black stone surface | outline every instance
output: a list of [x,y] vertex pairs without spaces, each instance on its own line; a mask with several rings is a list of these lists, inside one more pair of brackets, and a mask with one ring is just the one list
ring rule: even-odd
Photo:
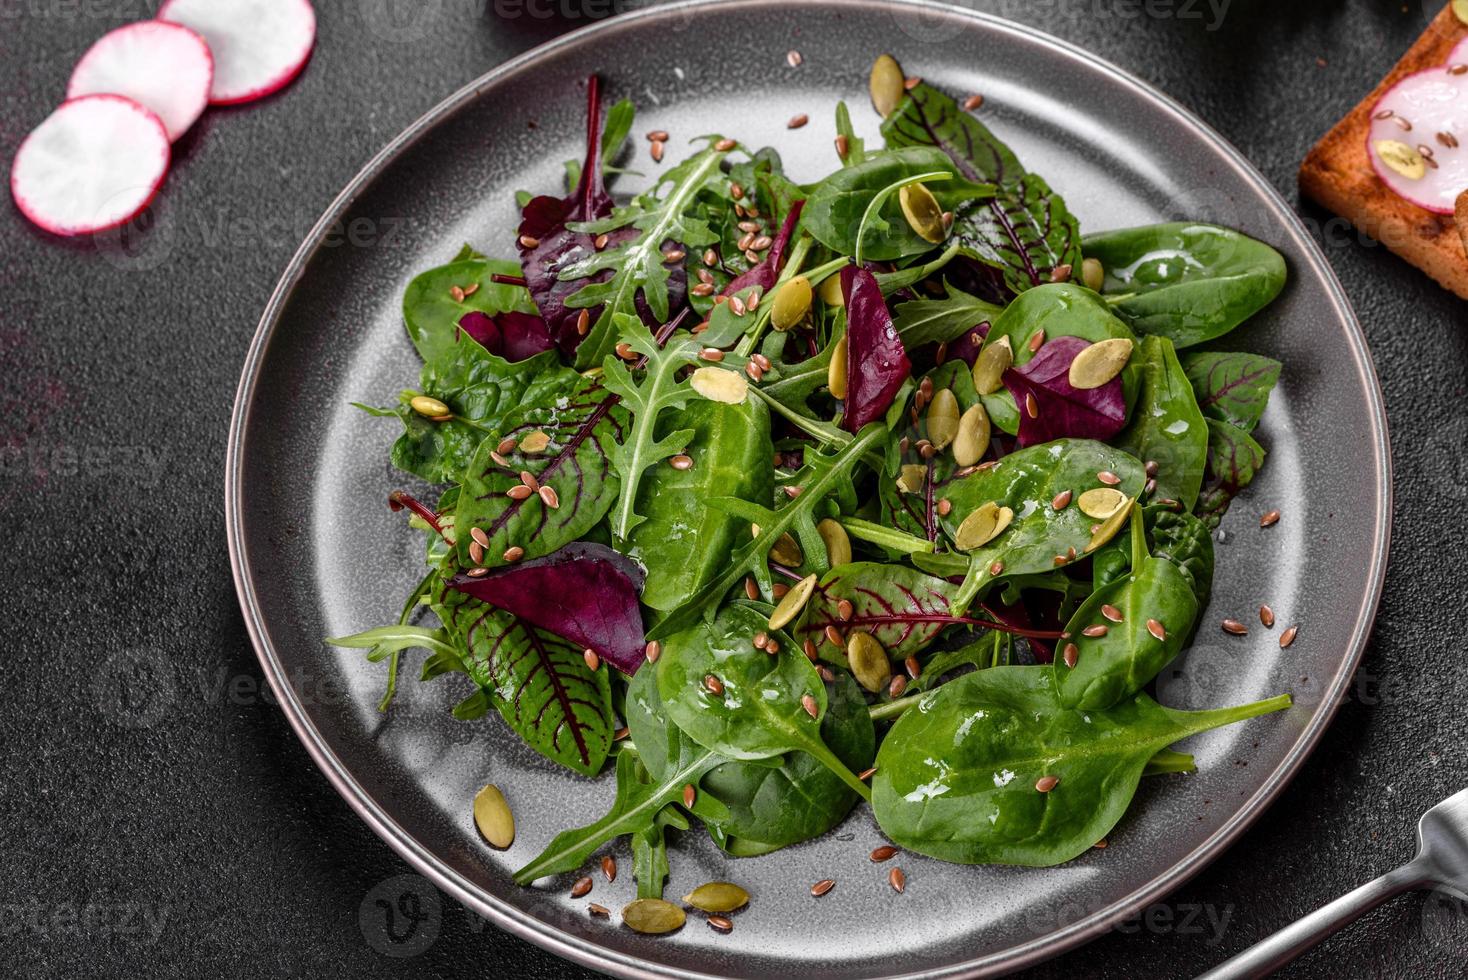
[[[240,363],[267,295],[302,234],[337,191],[378,147],[453,89],[504,59],[611,9],[616,0],[321,0],[319,45],[301,80],[279,95],[249,106],[211,111],[179,145],[158,221],[145,242],[66,243],[30,227],[8,202],[0,206],[0,507],[6,539],[0,558],[0,976],[581,976],[588,974],[478,921],[447,899],[410,944],[388,943],[377,902],[409,869],[354,816],[315,769],[268,698],[237,609],[222,535],[223,444]],[[1468,693],[1457,629],[1468,531],[1468,423],[1462,410],[1468,306],[1316,207],[1301,207],[1359,311],[1384,384],[1397,474],[1393,557],[1375,638],[1338,720],[1294,783],[1237,846],[1147,917],[1033,972],[1036,977],[1188,976],[1410,856],[1418,813],[1468,783],[1463,705]],[[975,5],[1040,25],[1148,79],[1220,129],[1292,200],[1296,165],[1313,141],[1375,84],[1438,8],[1433,2],[1223,0],[1006,0]],[[0,0],[0,153],[6,158],[61,97],[72,63],[104,30],[151,14],[150,0]],[[1468,916],[1436,895],[1402,896],[1296,963],[1288,977],[1448,977],[1468,974]]]

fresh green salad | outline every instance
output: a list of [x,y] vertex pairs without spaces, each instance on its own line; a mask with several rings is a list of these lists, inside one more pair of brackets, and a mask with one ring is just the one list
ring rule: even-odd
[[[395,624],[334,640],[388,666],[386,709],[405,650],[426,649],[421,679],[452,675],[467,695],[453,713],[468,722],[494,712],[538,754],[587,778],[614,769],[616,803],[599,821],[562,832],[514,876],[522,884],[584,868],[616,838],[630,837],[640,903],[623,920],[648,933],[677,927],[683,911],[663,901],[669,831],[700,825],[730,856],[760,855],[825,834],[865,801],[894,847],[960,863],[1058,865],[1099,845],[1126,811],[1143,775],[1191,771],[1193,759],[1169,746],[1198,732],[1286,707],[1288,695],[1237,707],[1187,712],[1160,706],[1147,690],[1198,629],[1214,573],[1213,528],[1266,456],[1252,436],[1282,365],[1215,344],[1281,291],[1286,265],[1273,248],[1222,227],[1186,221],[1083,235],[1066,203],[976,116],[980,98],[959,101],[880,57],[869,78],[881,135],[858,136],[857,113],[837,104],[834,170],[810,185],[786,177],[779,152],[720,135],[696,136],[686,159],[663,161],[678,141],[656,129],[636,161],[625,152],[635,113],[625,100],[603,113],[598,79],[589,79],[586,158],[567,164],[567,196],[520,196],[521,223],[493,241],[518,259],[490,258],[471,248],[411,281],[403,303],[408,333],[424,362],[418,386],[373,413],[402,421],[391,462],[438,489],[436,498],[397,491],[389,499],[426,538],[426,571]],[[505,792],[487,786],[475,809],[489,842],[507,847],[515,834]],[[604,182],[634,166],[653,174],[642,194],[614,199]]]

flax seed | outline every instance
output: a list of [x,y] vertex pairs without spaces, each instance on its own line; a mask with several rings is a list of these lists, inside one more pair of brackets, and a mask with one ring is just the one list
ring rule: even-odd
[[528,471],[521,471],[519,475],[522,484],[533,492],[538,492],[540,485],[536,477]]
[[654,130],[648,132],[646,135],[647,140],[651,142],[665,142],[670,138],[670,134],[666,131],[662,130]]
[[584,336],[588,333],[590,321],[589,313],[589,309],[582,309],[578,315],[576,322],[576,328],[578,335]]
[[1101,471],[1096,474],[1098,481],[1108,486],[1115,486],[1121,483],[1121,478],[1111,471]]
[[1268,628],[1273,628],[1275,621],[1275,616],[1271,607],[1267,604],[1262,604],[1259,609],[1259,617],[1262,625]]
[[587,907],[587,912],[593,916],[604,918],[608,918],[610,914],[610,910],[602,905],[595,903],[590,903]]
[[470,530],[470,536],[473,541],[483,547],[488,547],[490,543],[487,533],[480,528],[475,527]]
[[980,94],[972,94],[965,99],[963,103],[963,107],[965,111],[972,112],[981,107],[984,101],[984,97]]
[[839,648],[845,648],[845,639],[840,631],[835,627],[831,625],[827,625],[824,630],[826,641]]
[[593,882],[591,876],[583,876],[574,883],[570,892],[570,897],[575,898],[581,898],[590,892],[592,888]]
[[694,462],[691,456],[684,454],[679,454],[672,457],[669,462],[672,467],[676,470],[685,471],[692,468]]
[[1068,668],[1074,668],[1078,660],[1078,648],[1076,644],[1072,642],[1065,645],[1062,655],[1063,661]]
[[522,484],[512,487],[506,491],[506,495],[512,499],[519,501],[527,499],[534,493],[529,487]]
[[820,897],[830,892],[836,883],[834,879],[824,879],[813,884],[810,889],[811,894],[815,897]]
[[682,797],[685,808],[691,808],[696,800],[696,789],[691,783],[684,786]]
[[1244,624],[1236,620],[1230,619],[1223,619],[1220,625],[1223,631],[1233,635],[1246,635],[1248,631]]
[[713,148],[717,151],[722,152],[726,152],[733,149],[738,144],[735,140],[727,137],[719,140],[713,144]]
[[1035,787],[1038,792],[1047,793],[1054,789],[1059,782],[1059,777],[1052,775],[1046,775],[1037,780]]
[[835,148],[839,158],[844,160],[848,154],[849,146],[847,137],[843,134],[838,134],[835,140]]
[[792,68],[800,66],[803,61],[803,57],[799,51],[792,49],[786,55],[787,64]]
[[1280,519],[1281,515],[1280,511],[1276,509],[1267,512],[1260,517],[1260,527],[1265,528],[1269,527],[1277,523]]
[[507,455],[515,451],[518,444],[517,440],[513,437],[506,437],[499,442],[496,451],[503,455]]
[[1052,509],[1058,511],[1065,509],[1071,501],[1073,494],[1071,490],[1065,490],[1056,495],[1052,500]]
[[801,699],[801,703],[804,710],[813,718],[819,717],[819,706],[815,698],[810,694],[804,694]]
[[838,602],[837,611],[838,618],[843,621],[850,621],[854,612],[854,605],[847,599],[842,599]]
[[724,690],[724,686],[721,680],[713,674],[707,674],[703,680],[703,687],[710,693],[716,695],[721,695]]
[[906,882],[905,875],[900,867],[893,867],[889,873],[888,878],[890,886],[899,894],[904,892]]
[[658,640],[647,641],[645,648],[645,657],[648,662],[656,662],[660,655],[661,651],[661,644]]
[[915,680],[921,675],[921,666],[916,657],[911,655],[904,659],[904,666],[909,676]]
[[519,546],[510,546],[503,554],[503,560],[513,563],[518,561],[524,556],[525,552],[524,548]]
[[1153,637],[1159,641],[1166,641],[1166,631],[1164,625],[1155,619],[1148,619],[1146,625],[1147,630]]
[[706,921],[710,928],[720,933],[727,934],[731,932],[733,927],[733,921],[726,916],[718,915],[710,915]]
[[559,505],[558,495],[554,488],[542,484],[538,491],[538,494],[545,507],[552,509],[558,509]]
[[1280,636],[1279,643],[1281,649],[1288,648],[1294,641],[1298,632],[1298,626],[1291,626],[1284,631]]
[[858,774],[858,780],[863,782],[869,779],[877,770],[875,766],[870,768],[869,768]]
[[660,162],[663,158],[665,149],[665,145],[663,141],[653,141],[650,148],[650,154],[654,162]]
[[787,128],[792,130],[804,127],[809,121],[809,116],[803,113],[793,116],[787,123]]

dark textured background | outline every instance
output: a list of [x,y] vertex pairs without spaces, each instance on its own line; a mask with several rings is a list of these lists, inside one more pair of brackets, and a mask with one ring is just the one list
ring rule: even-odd
[[[67,243],[30,228],[8,202],[0,206],[0,393],[0,508],[7,540],[0,553],[0,976],[585,976],[445,900],[432,944],[398,948],[385,941],[373,890],[410,870],[357,820],[312,765],[267,694],[242,624],[226,560],[222,508],[223,445],[239,366],[270,288],[310,223],[374,150],[445,95],[502,60],[607,11],[615,0],[338,0],[319,2],[320,34],[314,58],[297,84],[263,103],[211,112],[180,142],[156,225],[139,238]],[[1240,843],[1148,917],[1034,972],[1036,976],[1187,976],[1410,856],[1418,812],[1468,783],[1463,704],[1468,694],[1455,623],[1462,601],[1452,568],[1468,546],[1468,424],[1462,411],[1468,306],[1313,206],[1301,207],[1360,313],[1384,384],[1397,474],[1393,558],[1375,639],[1336,722],[1295,782]],[[969,4],[1035,23],[1151,81],[1222,131],[1292,200],[1296,165],[1312,141],[1374,85],[1437,8],[1432,2],[1232,0],[1220,21],[1205,0],[1007,0]],[[150,15],[149,0],[0,0],[0,156],[6,158],[59,99],[72,63],[105,29]],[[1468,914],[1431,895],[1402,897],[1298,962],[1290,977],[1468,975]]]

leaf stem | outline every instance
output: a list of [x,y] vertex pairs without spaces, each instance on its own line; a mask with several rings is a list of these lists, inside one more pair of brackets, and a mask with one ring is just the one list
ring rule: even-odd
[[852,517],[843,517],[838,520],[851,537],[905,554],[933,552],[935,546],[933,542],[883,525]]
[[901,716],[909,708],[916,704],[923,695],[919,693],[871,706],[869,710],[869,716],[874,721],[884,720]]
[[905,176],[885,186],[876,193],[865,209],[857,230],[854,259],[858,267],[863,266],[863,244],[868,225],[875,211],[880,208],[887,198],[904,186],[915,183],[921,183],[928,180],[951,179],[953,175],[950,171],[933,171],[913,176]]

